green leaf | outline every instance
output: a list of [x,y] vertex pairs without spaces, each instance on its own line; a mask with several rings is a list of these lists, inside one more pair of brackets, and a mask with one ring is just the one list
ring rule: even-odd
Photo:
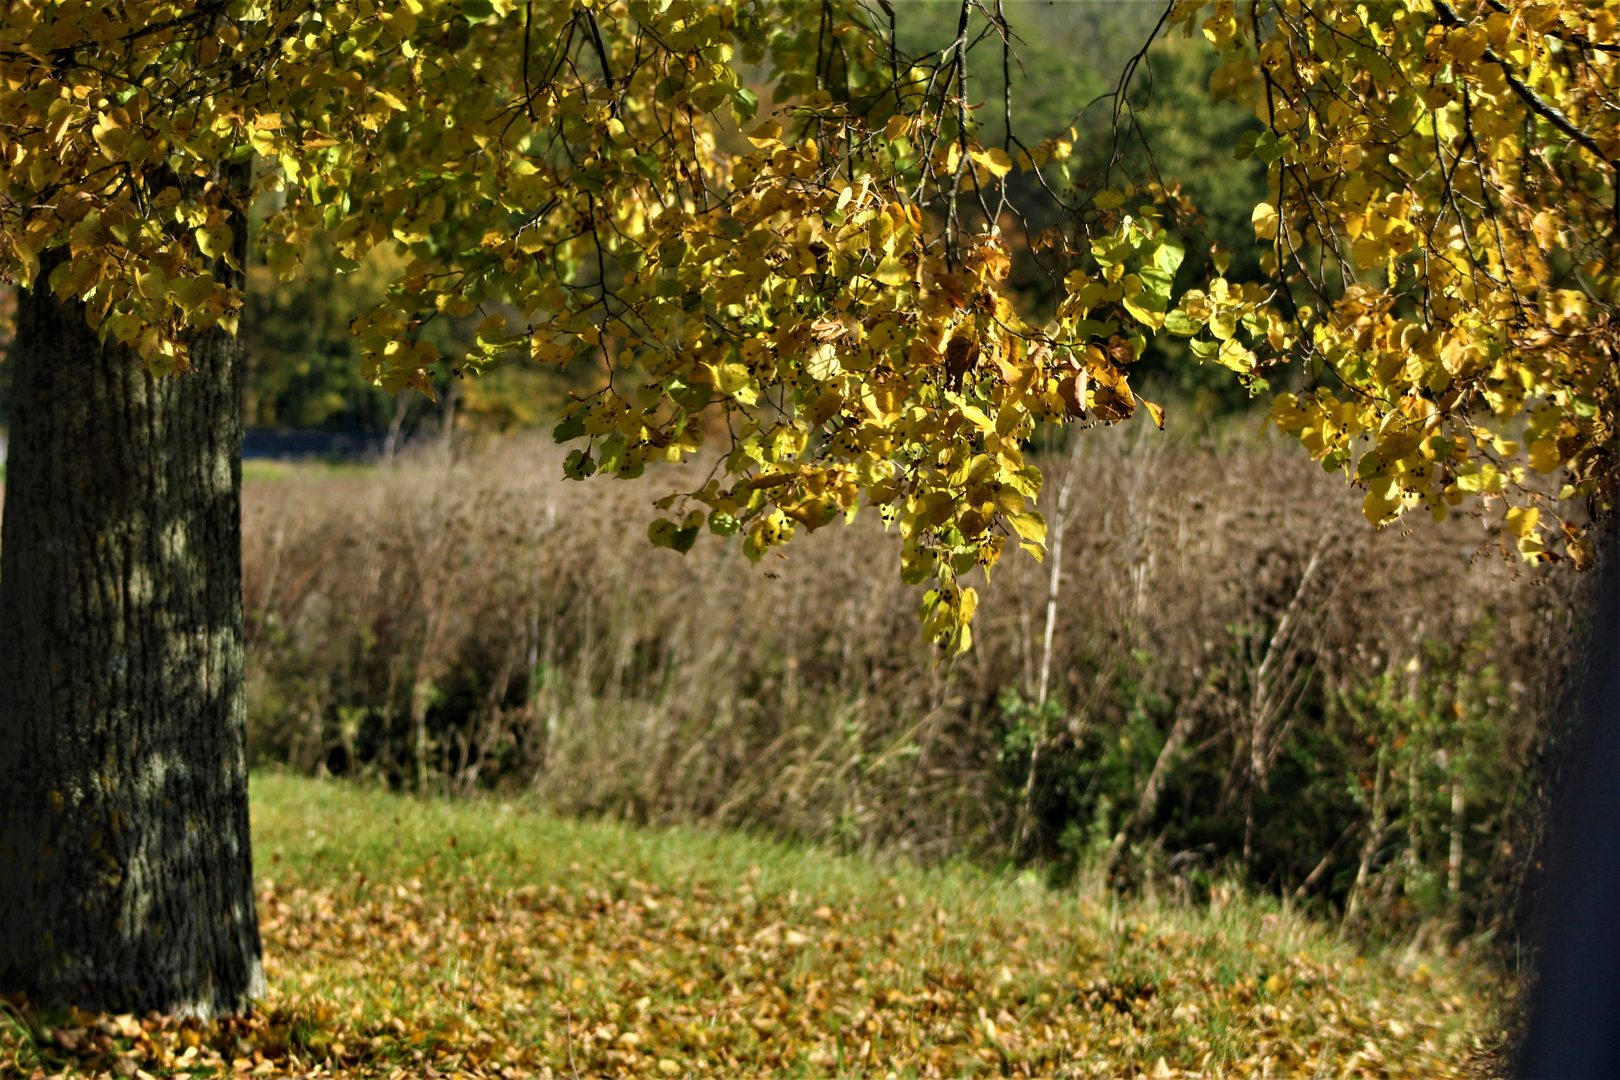
[[682,240],[677,238],[664,241],[658,248],[658,259],[660,266],[678,266],[684,258],[689,246]]
[[1195,335],[1200,331],[1202,324],[1192,321],[1182,309],[1178,308],[1167,313],[1164,324],[1163,329],[1178,336],[1191,337]]
[[901,556],[901,578],[905,584],[919,584],[925,581],[933,574],[935,566],[935,557],[931,551],[923,547],[914,540],[908,540],[903,546]]
[[[1185,248],[1179,237],[1171,233],[1161,233],[1159,244],[1153,255],[1153,261],[1156,268],[1165,272],[1172,278],[1185,258]],[[1148,271],[1144,270],[1142,276],[1146,279]]]
[[635,170],[649,180],[656,181],[660,178],[660,166],[657,158],[652,155],[645,154],[633,156],[631,163]]
[[624,464],[628,441],[622,431],[615,430],[604,438],[599,449],[601,471],[608,473],[618,472]]
[[561,443],[580,437],[586,434],[583,414],[577,412],[564,419],[554,428],[553,435],[555,441]]
[[[1143,283],[1145,294],[1162,302],[1167,302],[1172,288],[1173,276],[1173,268],[1169,270],[1151,267],[1144,267],[1138,276]],[[1165,310],[1162,305],[1158,310]]]
[[1280,135],[1268,129],[1257,137],[1255,143],[1255,151],[1269,164],[1277,161],[1294,148],[1294,143],[1292,137],[1288,135]]
[[1125,299],[1121,304],[1137,322],[1157,330],[1163,325],[1165,317],[1164,312],[1167,299],[1148,293],[1143,293],[1133,298]]
[[700,410],[712,400],[713,388],[704,384],[689,384],[679,379],[673,379],[669,382],[668,391],[669,397],[678,405],[690,411]]
[[1131,255],[1132,247],[1127,238],[1116,236],[1105,236],[1092,242],[1091,248],[1093,256],[1099,264],[1106,267],[1123,261]]
[[733,116],[739,124],[744,123],[752,119],[757,113],[759,101],[757,94],[745,87],[734,92],[731,96]]
[[563,468],[565,478],[575,480],[583,480],[596,472],[596,464],[588,452],[582,449],[576,449],[571,451],[565,460]]
[[649,524],[647,531],[648,540],[656,547],[674,547],[675,537],[680,530],[674,522],[666,518],[658,518]]
[[470,21],[481,21],[492,17],[495,13],[493,5],[489,0],[461,0],[460,7],[462,15]]
[[1109,287],[1105,282],[1093,281],[1084,286],[1078,294],[1080,305],[1087,310],[1091,309],[1101,302],[1103,297],[1107,294]]

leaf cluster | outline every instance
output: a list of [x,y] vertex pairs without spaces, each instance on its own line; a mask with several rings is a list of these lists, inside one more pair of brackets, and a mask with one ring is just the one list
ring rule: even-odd
[[1288,352],[1306,358],[1310,379],[1305,392],[1278,396],[1271,416],[1330,470],[1341,469],[1365,490],[1367,519],[1385,525],[1412,508],[1440,517],[1472,496],[1503,497],[1510,505],[1504,520],[1519,553],[1534,562],[1566,557],[1586,566],[1593,554],[1575,507],[1584,499],[1605,510],[1612,501],[1615,265],[1620,232],[1614,6],[1538,2],[1337,4],[1285,0],[1241,9],[1222,2],[1202,21],[1200,4],[1179,3],[1170,18],[1191,33],[1200,28],[1224,60],[1210,80],[1212,94],[1252,107],[1265,130],[1239,141],[1236,153],[1265,161],[1271,193],[1252,215],[1278,310],[1288,315],[1289,331],[1254,360],[1234,353],[1237,366],[1259,370]]
[[[1069,134],[1025,143],[1012,120],[1013,29],[1003,9],[963,0],[952,42],[928,52],[903,52],[893,9],[840,0],[632,0],[589,4],[471,0],[86,4],[36,0],[11,5],[0,22],[0,270],[26,286],[40,276],[159,373],[184,368],[191,334],[238,321],[249,204],[266,195],[278,203],[255,237],[272,272],[290,278],[328,240],[342,272],[386,248],[397,265],[383,300],[353,321],[366,381],[433,395],[442,320],[474,320],[473,344],[448,360],[458,378],[478,378],[519,349],[541,364],[601,363],[606,377],[565,408],[557,438],[577,441],[566,475],[635,477],[652,461],[710,461],[707,482],[664,499],[650,539],[686,551],[705,524],[760,559],[796,536],[871,505],[903,533],[905,580],[934,582],[921,611],[927,638],[966,649],[977,595],[962,576],[995,566],[1009,540],[1041,553],[1040,476],[1023,455],[1039,421],[1115,422],[1138,406],[1127,370],[1162,333],[1261,392],[1276,363],[1307,357],[1310,392],[1278,397],[1274,419],[1367,489],[1367,517],[1380,524],[1419,504],[1438,516],[1471,494],[1522,494],[1510,525],[1526,558],[1552,559],[1551,532],[1579,563],[1590,553],[1577,525],[1542,508],[1607,490],[1614,173],[1612,11],[1540,0],[1457,11],[1447,4],[1220,3],[1201,26],[1222,55],[1211,92],[1252,107],[1265,129],[1238,137],[1236,154],[1265,161],[1272,194],[1252,214],[1266,280],[1228,278],[1229,255],[1213,254],[1210,279],[1189,290],[1175,281],[1196,208],[1171,178],[1123,175],[1117,152],[1092,176]],[[1054,281],[1052,318],[1036,321],[1012,302],[1009,268],[1022,250]],[[1568,474],[1558,491],[1535,492],[1504,425],[1529,404],[1528,468]],[[1143,46],[1111,96],[1116,137],[1137,123],[1128,85],[1147,55]],[[1002,91],[999,129],[977,118],[977,88]],[[1201,4],[1179,0],[1158,23],[1194,30]],[[773,110],[759,123],[760,95],[743,80],[762,71]],[[1020,205],[1020,192],[1040,194],[1039,231]]]

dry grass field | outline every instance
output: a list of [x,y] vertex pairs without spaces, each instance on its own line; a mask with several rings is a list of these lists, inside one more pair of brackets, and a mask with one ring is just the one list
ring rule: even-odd
[[916,590],[898,581],[896,542],[871,515],[801,538],[785,558],[749,565],[736,544],[705,536],[687,557],[646,544],[651,501],[682,479],[656,469],[640,482],[564,482],[550,443],[512,438],[448,457],[431,451],[384,468],[261,467],[247,485],[245,534],[253,754],[306,773],[348,773],[437,790],[530,789],[557,812],[659,823],[703,821],[928,862],[954,856],[1039,862],[1060,877],[1103,860],[1125,884],[1204,900],[1219,875],[1401,925],[1427,920],[1454,936],[1502,926],[1540,811],[1541,760],[1554,725],[1578,603],[1569,576],[1504,560],[1491,513],[1376,533],[1361,520],[1354,491],[1272,440],[1217,447],[1126,429],[1089,432],[1076,459],[1049,461],[1049,496],[1074,469],[1073,495],[1049,646],[1046,631],[1051,565],[1009,556],[982,591],[975,650],[952,661],[919,640]]

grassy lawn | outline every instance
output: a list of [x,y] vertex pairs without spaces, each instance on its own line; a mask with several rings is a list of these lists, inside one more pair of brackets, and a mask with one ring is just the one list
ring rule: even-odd
[[1117,902],[956,870],[921,872],[733,834],[562,820],[513,803],[424,801],[334,783],[261,774],[252,794],[268,992],[261,1016],[224,1025],[29,1013],[0,1026],[0,1073],[47,1076],[66,1069],[122,1076],[243,1072],[382,1076],[687,1077],[957,1077],[1467,1076],[1488,1074],[1504,980],[1455,960],[1398,953],[1365,956],[1307,920],[1236,898],[1209,911]]

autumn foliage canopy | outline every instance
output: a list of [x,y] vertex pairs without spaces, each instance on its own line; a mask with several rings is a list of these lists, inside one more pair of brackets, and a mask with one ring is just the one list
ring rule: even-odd
[[[432,390],[428,372],[443,360],[472,378],[519,350],[541,363],[597,362],[603,383],[560,418],[569,476],[638,476],[649,462],[697,460],[709,475],[663,500],[650,539],[684,552],[703,530],[740,534],[751,558],[870,504],[904,534],[903,576],[933,583],[922,608],[926,636],[965,649],[977,596],[958,579],[1017,544],[1041,553],[1040,475],[1025,454],[1039,422],[1124,420],[1141,405],[1127,374],[1154,335],[1173,335],[1263,393],[1280,365],[1300,361],[1270,415],[1317,458],[1362,486],[1371,522],[1500,496],[1522,557],[1587,561],[1586,504],[1608,505],[1615,467],[1615,328],[1620,90],[1614,0],[1174,2],[1154,33],[1203,34],[1222,57],[1209,90],[1252,108],[1260,123],[1231,150],[1267,162],[1272,194],[1253,209],[1263,280],[1177,277],[1199,219],[1171,176],[1077,175],[1071,134],[1019,132],[1012,86],[1019,30],[1000,2],[964,2],[954,42],[923,56],[900,51],[894,7],[846,0],[416,0],[307,2],[16,0],[0,16],[0,274],[85,301],[88,319],[163,375],[186,368],[189,335],[235,321],[243,300],[218,269],[237,260],[250,205],[272,207],[253,235],[255,257],[291,277],[319,239],[350,269],[387,244],[403,266],[384,303],[356,319],[369,377],[388,390]],[[418,332],[428,320],[484,312],[473,352],[444,359]],[[1055,284],[1053,310],[1032,314],[1005,287],[1014,259],[1029,260]],[[1116,125],[1133,122],[1124,93],[1114,97]]]

